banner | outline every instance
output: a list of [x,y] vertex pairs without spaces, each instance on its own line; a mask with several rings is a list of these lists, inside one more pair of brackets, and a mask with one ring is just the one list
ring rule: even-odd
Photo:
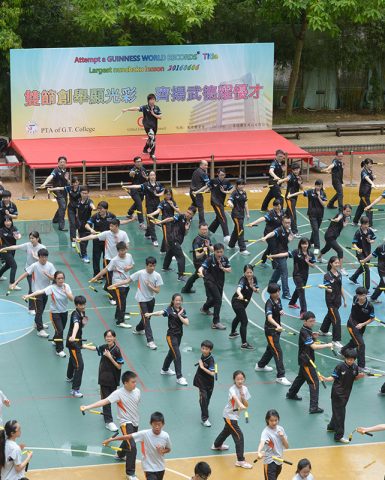
[[270,129],[272,124],[273,64],[273,43],[257,44],[146,46],[11,50],[11,85],[12,135],[13,139],[134,135],[143,135],[142,114],[138,112],[127,112],[118,117],[122,109],[144,105],[148,94],[154,92],[163,117],[158,123],[158,133],[178,133]]

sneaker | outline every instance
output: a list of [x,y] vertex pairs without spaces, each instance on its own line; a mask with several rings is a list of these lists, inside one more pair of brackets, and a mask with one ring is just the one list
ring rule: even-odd
[[158,247],[159,245],[158,241],[153,241],[152,243],[154,247]]
[[[117,454],[115,455],[113,456],[115,457],[113,457],[115,461],[125,461],[125,457],[126,456],[122,457]],[[126,479],[128,479],[128,476],[126,476]]]
[[283,299],[290,301],[291,300],[291,296],[289,295],[283,295]]
[[242,344],[240,348],[243,350],[254,350],[255,348],[251,345],[249,343],[246,343]]
[[319,255],[319,251],[320,252],[318,248],[316,249],[314,249],[314,255]]
[[290,304],[289,302],[288,307],[294,309],[298,309],[301,307],[297,304]]
[[48,338],[49,336],[50,335],[46,332],[44,331],[46,330],[39,330],[41,331],[37,331],[37,336],[44,338]]
[[322,332],[320,329],[318,332],[319,337],[320,336],[332,336],[332,333],[328,331],[329,332]]
[[332,344],[333,344],[333,348],[337,349],[339,350],[343,348],[343,346],[341,342],[339,341],[333,341]]
[[43,322],[43,327],[44,329],[48,329],[49,327],[49,325],[44,323]]
[[319,263],[323,263],[324,264],[328,263],[328,260],[324,259],[322,256],[318,256],[317,258],[317,262]]
[[286,399],[300,401],[302,401],[302,397],[296,394],[295,395],[291,395],[288,393],[286,393]]
[[6,281],[7,279],[7,277],[2,277],[4,276],[0,277],[0,281]]
[[317,408],[311,409],[309,410],[309,414],[319,414],[324,412],[325,411],[321,408],[319,407],[315,407]]
[[131,319],[130,318],[130,314],[126,313],[125,312],[124,318],[127,320]]
[[273,371],[273,368],[267,365],[263,367],[259,367],[257,362],[257,364],[255,366],[255,371],[265,372],[269,372]]
[[36,311],[34,310],[30,310],[28,311],[29,315],[36,315]]
[[149,341],[151,342],[147,342],[147,347],[151,349],[151,350],[155,350],[157,349],[157,345],[153,342],[155,341]]
[[75,398],[82,398],[83,396],[83,394],[78,390],[71,390],[71,395]]
[[327,432],[331,433],[336,431],[335,430],[335,429],[331,427],[328,425],[327,428]]
[[110,304],[115,306],[116,305],[116,301],[113,299],[109,299],[109,302]]
[[375,304],[381,304],[382,302],[382,301],[378,299],[374,299],[371,297],[370,296],[370,301]]
[[82,261],[87,264],[91,263],[90,262],[90,260],[88,256],[88,255],[86,255],[82,257]]
[[21,289],[22,288],[18,285],[15,285],[13,289],[15,291],[20,291]]
[[66,357],[66,353],[63,351],[59,351],[61,352],[56,352],[56,355],[62,358],[65,358]]
[[285,377],[279,377],[281,378],[276,378],[276,383],[278,383],[284,386],[290,386],[291,384],[291,382]]
[[220,445],[222,446],[217,447],[216,448],[214,444],[211,446],[211,450],[222,451],[224,451],[229,450],[229,446],[225,444]]
[[117,426],[112,422],[110,422],[105,424],[105,428],[113,432],[115,432],[119,430]]
[[176,380],[176,383],[182,386],[187,386],[188,384],[187,380],[183,377],[181,377]]
[[151,236],[146,234],[144,236],[145,239],[150,240],[151,238]]
[[132,332],[133,334],[138,335],[145,335],[145,331],[144,330],[140,330],[138,331],[135,327]]
[[164,272],[167,272],[174,271],[174,269],[169,267],[168,268],[164,268],[160,269]]
[[337,443],[338,442],[344,444],[348,444],[350,443],[348,439],[344,437],[343,437],[339,439],[335,439]]
[[235,464],[235,466],[240,467],[246,469],[252,469],[253,467],[252,465],[245,461],[236,461]]
[[66,377],[66,382],[71,383],[72,383],[73,379],[74,378],[70,378]]
[[186,290],[183,288],[182,287],[181,293],[186,294],[192,294],[196,293],[196,290],[194,289]]
[[340,271],[342,275],[347,276],[348,276],[348,273],[346,269],[345,268],[341,268]]
[[187,281],[187,277],[183,275],[179,275],[181,276],[178,276],[177,281],[182,282],[186,283],[185,282]]
[[229,236],[225,236],[223,240],[223,241],[225,244],[226,245],[228,244],[230,240],[230,236],[228,235]]
[[351,277],[349,277],[349,281],[353,284],[355,285],[359,285],[359,282]]
[[237,332],[231,332],[229,335],[229,339],[234,339],[240,336],[241,335]]
[[200,313],[210,316],[214,315],[213,314],[213,312],[209,310],[204,310],[202,306],[200,309]]
[[121,328],[127,328],[127,329],[132,327],[133,326],[129,324],[124,322],[119,322],[121,323],[117,323],[117,326]]
[[166,370],[161,369],[160,373],[162,374],[160,375],[164,375],[171,376],[175,375],[175,371],[173,371],[170,367],[169,369],[165,371]]
[[162,250],[159,254],[162,256],[165,256],[166,254],[166,252],[162,252]]
[[208,419],[204,421],[203,420],[201,421],[202,425],[206,427],[210,427],[212,426],[209,420]]
[[219,322],[215,324],[213,323],[211,326],[212,329],[225,330],[226,328],[226,326]]
[[248,250],[244,250],[239,252],[241,254],[239,255],[247,256],[251,254]]
[[126,475],[126,480],[139,480],[137,476],[135,474],[133,475]]

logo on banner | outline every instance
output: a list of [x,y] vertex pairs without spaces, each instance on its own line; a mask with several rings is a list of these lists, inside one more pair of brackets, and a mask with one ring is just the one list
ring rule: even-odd
[[39,132],[38,131],[39,128],[37,123],[32,121],[29,121],[26,126],[26,130],[27,134],[31,135],[35,135]]

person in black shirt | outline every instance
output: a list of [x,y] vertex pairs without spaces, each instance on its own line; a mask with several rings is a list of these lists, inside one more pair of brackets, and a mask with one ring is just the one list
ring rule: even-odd
[[[62,156],[58,158],[58,166],[50,174],[39,188],[40,189],[45,189],[48,183],[52,182],[53,187],[64,187],[69,185],[69,173],[66,169],[67,163],[66,157]],[[65,228],[65,213],[67,205],[67,194],[65,190],[59,191],[56,195],[56,200],[58,205],[58,209],[55,214],[53,220],[52,218],[52,223],[58,223],[60,231],[68,231]]]
[[281,317],[284,313],[280,299],[280,286],[275,283],[269,283],[267,290],[270,296],[265,305],[265,323],[264,327],[267,344],[266,350],[260,360],[256,363],[255,368],[256,371],[261,371],[268,372],[274,370],[268,364],[273,357],[276,365],[277,373],[276,382],[288,387],[291,383],[285,376],[285,370],[283,362],[283,354],[280,345],[280,334],[283,330],[281,324]]
[[[161,201],[157,207],[157,209],[151,213],[147,213],[147,216],[151,223],[160,224],[157,220],[158,215],[162,212],[162,220],[174,217],[174,215],[180,213],[179,209],[173,198],[172,191],[171,189],[166,188],[163,193],[164,195],[164,200]],[[166,254],[167,247],[170,234],[171,230],[171,223],[164,223],[159,225],[162,229],[163,237],[160,250],[160,254]]]
[[[294,267],[293,270],[293,280],[296,286],[296,289],[291,299],[288,304],[289,308],[300,308],[300,314],[301,318],[307,310],[307,306],[304,288],[307,284],[309,272],[309,267],[313,268],[316,261],[314,254],[310,250],[309,240],[303,236],[299,242],[297,249],[289,253],[289,256],[293,258]],[[296,303],[298,298],[300,302],[300,307]]]
[[204,282],[206,293],[206,301],[200,310],[204,315],[212,315],[210,308],[214,306],[212,329],[225,330],[227,327],[220,322],[220,314],[225,278],[225,273],[231,273],[231,266],[227,257],[224,256],[224,245],[220,243],[214,244],[214,253],[208,256],[199,269],[199,276],[204,278]]
[[208,408],[214,387],[215,367],[215,360],[212,355],[212,351],[214,347],[213,343],[209,340],[206,340],[201,343],[201,357],[198,363],[198,367],[192,384],[199,389],[199,402],[201,410],[201,421],[203,426],[207,427],[211,427],[211,424],[209,420],[209,415]]
[[205,223],[204,208],[204,204],[203,195],[200,193],[196,193],[197,191],[201,191],[203,187],[206,187],[209,183],[210,180],[207,174],[208,166],[208,162],[203,159],[200,163],[198,168],[193,172],[190,187],[190,197],[192,201],[191,205],[198,209],[199,217],[199,223]]
[[379,284],[376,287],[371,297],[371,303],[382,303],[378,299],[381,294],[385,288],[385,243],[383,243],[375,249],[369,256],[364,259],[365,263],[369,261],[373,257],[377,258],[378,263],[377,267],[380,280]]
[[348,225],[352,210],[351,204],[345,204],[343,207],[343,211],[334,216],[330,221],[330,223],[325,233],[325,245],[320,252],[317,258],[317,262],[322,262],[322,256],[326,253],[331,249],[334,249],[340,261],[341,273],[344,275],[348,275],[347,271],[343,267],[343,259],[344,255],[341,246],[338,244],[337,239],[340,235],[342,231],[342,229]]
[[297,193],[302,189],[302,184],[303,182],[300,173],[301,169],[299,164],[293,163],[291,167],[292,171],[286,178],[287,182],[287,187],[285,196],[287,207],[285,215],[291,218],[291,226],[294,236],[299,237],[297,223],[296,209],[297,197],[291,197],[292,194]]
[[336,192],[334,196],[330,199],[326,207],[330,209],[336,208],[334,205],[335,201],[338,201],[339,212],[342,213],[343,209],[343,178],[344,164],[342,160],[344,154],[343,150],[336,150],[335,155],[336,155],[331,164],[325,169],[321,171],[324,173],[331,173],[332,177],[332,184]]
[[[18,230],[13,224],[11,217],[6,216],[4,222],[4,226],[0,230],[0,246],[2,249],[7,247],[16,245],[16,241],[20,239],[21,235]],[[9,285],[11,285],[15,282],[15,278],[17,269],[17,264],[14,258],[15,254],[15,250],[11,250],[0,253],[0,257],[3,263],[3,264],[0,270],[0,280],[7,280],[3,275],[6,271],[10,269],[10,278]]]
[[344,438],[344,429],[346,408],[352,389],[354,381],[355,381],[364,376],[365,375],[359,372],[358,367],[355,362],[357,357],[357,353],[355,349],[347,349],[344,353],[344,362],[337,365],[330,377],[322,377],[322,381],[334,381],[331,392],[332,417],[327,427],[327,431],[334,432],[334,437],[335,441],[345,444],[349,444],[349,439]]
[[190,206],[186,211],[185,214],[176,214],[173,218],[168,218],[159,222],[160,224],[169,223],[171,224],[170,234],[168,240],[167,251],[164,259],[162,271],[171,271],[170,265],[174,255],[178,266],[178,281],[186,282],[186,276],[184,275],[185,269],[185,257],[181,246],[188,231],[191,224],[191,220],[196,212],[195,208]]
[[254,350],[254,347],[247,342],[247,331],[248,319],[246,309],[250,302],[253,292],[259,292],[258,282],[256,277],[254,275],[254,267],[249,264],[245,265],[243,270],[244,274],[239,280],[237,289],[232,298],[231,304],[236,316],[232,323],[231,332],[228,337],[231,339],[237,338],[240,334],[236,331],[239,324],[240,324],[241,345],[241,349],[246,350]]
[[[98,378],[98,383],[100,387],[100,394],[102,400],[108,397],[111,393],[117,389],[120,383],[121,370],[124,363],[120,349],[116,342],[116,334],[114,330],[108,330],[104,332],[104,339],[106,343],[97,347],[93,346],[83,345],[83,348],[90,350],[96,351],[101,358],[100,359]],[[111,431],[118,431],[118,427],[113,422],[111,407],[110,403],[103,406],[103,416],[106,428]]]
[[67,371],[67,381],[72,383],[71,395],[76,398],[81,398],[84,396],[80,391],[84,366],[82,355],[82,339],[83,327],[88,323],[88,318],[85,314],[86,302],[86,298],[82,295],[74,297],[74,302],[76,309],[71,313],[69,329],[67,335],[66,347],[69,349],[69,359]]
[[[323,283],[325,287],[325,302],[327,307],[327,311],[322,324],[318,333],[321,336],[327,336],[332,335],[333,345],[338,349],[342,349],[341,338],[341,320],[339,312],[339,309],[341,305],[341,299],[343,299],[345,309],[347,304],[344,290],[342,286],[342,276],[339,270],[340,266],[340,261],[338,257],[332,256],[329,260],[327,267],[327,271],[324,276]],[[332,327],[332,334],[329,333],[330,324]]]
[[303,326],[300,331],[299,338],[299,345],[298,356],[299,372],[286,395],[286,398],[292,400],[302,400],[298,393],[303,384],[307,382],[310,394],[310,404],[309,413],[314,414],[323,413],[324,410],[318,406],[319,394],[319,379],[316,371],[312,363],[315,359],[315,350],[319,350],[333,347],[332,343],[316,344],[315,341],[318,335],[311,330],[316,321],[315,314],[309,310],[303,317]]
[[[144,230],[145,229],[144,220],[142,209],[142,202],[144,197],[144,193],[142,189],[131,188],[129,192],[132,198],[133,202],[127,213],[127,217],[130,219],[132,218],[134,211],[136,211],[140,228]],[[143,166],[141,157],[134,157],[134,167],[129,170],[129,176],[132,182],[132,186],[140,186],[145,183],[148,179],[148,173]]]
[[374,308],[367,298],[367,289],[363,287],[358,287],[356,290],[356,295],[354,296],[350,316],[348,320],[347,327],[351,339],[341,350],[342,356],[346,350],[352,348],[356,348],[358,355],[358,367],[361,372],[368,373],[370,370],[365,367],[365,344],[363,336],[367,325],[373,322],[375,317]]
[[209,254],[213,253],[213,248],[212,243],[208,235],[208,225],[205,223],[199,225],[199,229],[198,234],[193,241],[192,246],[193,260],[195,271],[188,279],[185,285],[181,291],[183,293],[196,293],[192,288],[195,282],[199,277],[198,271],[203,262],[205,261]]
[[238,179],[236,182],[236,189],[232,193],[227,203],[228,206],[232,208],[231,216],[234,223],[234,228],[228,243],[228,248],[234,248],[237,241],[241,255],[250,255],[250,252],[246,248],[246,244],[244,238],[244,218],[250,219],[247,195],[244,189],[246,182],[242,179]]
[[370,286],[370,269],[367,264],[366,258],[371,254],[371,244],[373,244],[376,238],[375,234],[369,226],[369,217],[363,216],[360,221],[361,225],[355,234],[352,241],[352,245],[356,252],[356,256],[360,264],[358,268],[349,279],[353,284],[358,284],[357,280],[360,275],[363,274],[363,285],[369,292]]
[[15,203],[11,201],[11,197],[12,195],[10,191],[6,190],[4,190],[2,195],[2,199],[0,202],[0,228],[4,227],[4,223],[5,217],[8,217],[12,219],[12,220],[16,220],[18,216],[18,211],[17,207]]
[[[366,207],[372,204],[370,198],[372,188],[376,188],[374,182],[375,176],[371,168],[374,162],[371,158],[367,158],[361,162],[361,178],[359,188],[359,192],[360,202],[357,208],[353,221],[354,225],[358,225],[360,219]],[[367,211],[367,215],[369,219],[370,225],[372,227],[372,213],[369,208]]]
[[[183,325],[189,325],[189,321],[185,310],[182,306],[183,298],[179,293],[175,293],[172,297],[170,304],[166,309],[154,312],[145,313],[145,317],[149,318],[152,316],[163,316],[168,318],[168,327],[166,339],[169,349],[169,351],[164,361],[161,371],[161,375],[167,375],[171,376],[176,374],[177,384],[184,386],[189,385],[182,374],[182,369],[180,347],[183,334]],[[169,368],[173,361],[175,366],[175,371]]]
[[155,104],[156,100],[156,96],[152,93],[147,95],[147,104],[139,107],[132,107],[122,110],[122,112],[133,111],[140,111],[143,115],[143,126],[145,130],[148,137],[145,145],[143,151],[144,155],[149,153],[151,158],[156,161],[155,153],[156,145],[156,137],[158,126],[158,120],[162,119],[162,114],[160,108]]
[[275,154],[276,155],[275,159],[270,166],[269,171],[269,185],[270,187],[261,207],[261,211],[267,211],[270,201],[274,198],[279,200],[282,206],[283,204],[283,198],[281,192],[280,185],[287,180],[283,178],[284,172],[282,165],[287,157],[287,155],[284,151],[279,149]]
[[[80,199],[77,204],[76,210],[77,226],[78,234],[79,238],[83,238],[89,234],[89,232],[86,228],[87,223],[91,216],[92,210],[96,210],[96,208],[92,201],[89,197],[89,190],[88,186],[80,186]],[[88,241],[84,241],[79,243],[82,260],[85,263],[91,263],[87,254],[87,249]]]

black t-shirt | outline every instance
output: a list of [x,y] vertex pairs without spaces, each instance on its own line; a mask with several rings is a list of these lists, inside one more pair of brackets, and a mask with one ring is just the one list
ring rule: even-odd
[[110,224],[113,219],[116,219],[116,217],[113,213],[109,212],[107,212],[105,217],[103,217],[98,213],[94,214],[87,222],[93,229],[94,230],[99,233],[104,231],[108,231],[109,229]]
[[[201,389],[209,389],[213,388],[214,384],[214,376],[210,375],[204,371],[198,365],[198,368],[193,381],[193,385]],[[210,353],[207,357],[202,354],[201,358],[204,367],[212,372],[215,372],[215,362],[214,358]]]
[[313,331],[309,327],[303,326],[300,331],[299,336],[298,364],[304,366],[309,365],[309,357],[313,361],[315,360],[315,356],[314,351],[311,346],[314,342],[313,336]]
[[361,177],[359,188],[359,197],[364,196],[370,194],[372,187],[368,181],[366,180],[367,176],[370,180],[374,181],[373,173],[371,169],[367,167],[364,167],[361,172],[360,178]]
[[383,243],[374,250],[372,254],[373,256],[374,257],[378,259],[378,271],[381,275],[385,275],[385,243]]
[[244,218],[245,214],[245,205],[247,201],[247,196],[246,192],[235,189],[230,196],[230,200],[234,206],[233,206],[232,210],[231,215],[234,218]]
[[[375,317],[374,308],[372,304],[366,299],[366,300],[362,306],[358,302],[357,296],[354,296],[353,299],[350,317],[349,316],[348,324],[355,326],[360,323],[363,323]],[[362,334],[365,330],[364,326],[361,330]]]
[[[243,296],[247,301],[244,305],[245,305],[245,308],[249,303],[253,293],[253,288],[258,288],[258,283],[257,279],[254,275],[252,279],[252,284],[251,286],[249,282],[245,275],[243,275],[240,279],[238,283],[238,288],[242,289],[241,290],[241,293]],[[238,301],[238,295],[236,291],[232,297],[232,301]],[[244,300],[239,301],[242,302],[244,302]]]
[[332,182],[335,183],[343,183],[343,164],[341,160],[337,158],[334,158],[332,162],[333,167],[331,171],[332,178]]
[[266,223],[264,231],[264,235],[273,231],[281,226],[282,224],[283,213],[282,210],[280,212],[276,212],[274,209],[270,209],[264,216]]
[[157,206],[159,201],[159,197],[157,195],[163,192],[165,190],[164,189],[163,185],[159,182],[155,182],[155,185],[148,181],[145,181],[145,182],[141,184],[141,190],[144,194],[146,199],[146,204],[149,205]]
[[275,254],[288,252],[288,247],[290,231],[288,232],[287,233],[286,229],[282,226],[274,230],[274,238],[273,236],[274,241],[271,246],[272,254]]
[[[276,176],[278,176],[281,180],[283,177],[283,171],[281,163],[276,160],[274,160],[271,165],[270,164],[269,171],[272,169],[273,169]],[[277,184],[277,180],[275,180],[271,175],[269,178],[269,185],[275,185]]]
[[171,241],[181,244],[183,243],[184,239],[190,225],[191,221],[186,218],[185,214],[175,214],[173,222],[171,224],[171,230],[170,237]]
[[68,194],[69,198],[69,204],[68,206],[74,210],[76,209],[81,197],[80,188],[81,187],[77,187],[76,191],[72,189],[72,186],[67,186],[63,188],[65,188],[65,192]]
[[[334,221],[330,221],[328,228],[325,233],[325,239],[337,239],[340,235],[343,229],[348,217],[342,214],[340,219],[336,222]],[[333,219],[337,219],[340,215],[341,214],[338,214],[333,217]]]
[[294,265],[293,272],[293,276],[307,277],[309,272],[309,266],[306,260],[306,256],[310,263],[316,263],[316,259],[313,253],[309,250],[307,255],[304,255],[301,250],[296,249],[289,253],[289,256],[293,258]]
[[209,181],[208,185],[211,191],[211,205],[218,205],[223,206],[226,198],[226,192],[232,189],[231,183],[227,180],[220,181],[218,178],[216,178]]
[[[174,307],[169,306],[163,310],[163,316],[168,318],[168,325],[167,336],[183,336],[183,324],[179,317],[178,312]],[[186,312],[183,308],[184,312],[180,315],[184,318],[187,318]]]
[[[324,211],[324,207],[319,200],[315,189],[311,189],[304,191],[303,195],[308,198],[308,206],[307,215],[312,217],[323,218]],[[322,188],[320,191],[320,196],[323,201],[327,201],[326,194]]]
[[[204,273],[204,280],[209,281],[216,283],[218,285],[223,287],[225,278],[225,272],[219,268],[219,264],[216,259],[214,254],[211,254],[203,263],[202,265]],[[219,261],[223,268],[229,268],[230,264],[228,258],[224,256],[222,256]]]
[[15,203],[11,202],[10,201],[8,205],[6,205],[3,199],[1,202],[0,200],[0,228],[4,226],[4,220],[7,215],[6,211],[7,212],[12,215],[18,215],[18,211],[17,207]]
[[[51,176],[53,177],[52,181],[53,187],[65,187],[69,185],[68,178],[67,180],[68,174],[68,173],[65,169],[63,170],[57,167],[51,172]],[[58,196],[66,196],[66,191],[58,191],[54,193]]]
[[80,228],[83,228],[90,218],[92,211],[91,203],[92,204],[93,203],[91,199],[87,198],[84,202],[80,200],[77,205],[77,214]]
[[292,171],[288,176],[287,187],[285,197],[286,199],[289,193],[290,194],[298,193],[300,189],[300,185],[302,184],[302,180],[301,176],[297,176]]
[[365,233],[360,227],[356,232],[353,238],[352,243],[362,250],[362,254],[357,252],[357,256],[362,257],[367,257],[371,252],[371,243],[368,241],[376,239],[375,232],[369,227]]
[[[163,220],[167,218],[173,217],[175,213],[176,213],[174,209],[167,200],[163,200],[159,203],[158,208],[161,210],[162,214],[162,218]],[[172,202],[175,207],[177,207],[176,203],[173,200]]]
[[196,191],[209,184],[210,180],[205,170],[204,170],[200,167],[199,167],[193,172],[190,187],[190,191]]
[[346,402],[349,398],[355,380],[359,373],[358,367],[356,363],[354,363],[350,366],[344,362],[337,365],[334,370],[332,374],[334,380],[331,392],[331,397],[339,400],[344,399]]
[[[143,127],[146,129],[153,129],[155,133],[157,130],[158,123],[158,119],[152,115],[151,111],[151,107],[147,104],[140,107],[139,106],[139,111],[144,114],[143,115]],[[155,105],[154,104],[153,111],[156,115],[161,115],[161,111],[159,107]]]
[[[76,309],[72,313],[70,319],[70,323],[67,335],[67,339],[66,344],[67,348],[74,348],[74,346],[81,348],[82,344],[81,340],[82,338],[83,328],[86,324],[89,318],[85,314],[85,312],[81,312]],[[68,341],[72,334],[75,324],[79,325],[78,331],[75,337],[80,340],[73,343]]]
[[110,349],[107,343],[97,347],[97,354],[101,357],[99,367],[98,384],[104,386],[114,387],[118,387],[120,383],[121,370],[115,367],[110,360],[103,354],[105,350],[109,350],[112,356],[116,363],[123,365],[124,363],[120,349],[116,344],[113,344]]
[[[210,238],[201,236],[202,235],[199,235],[194,238],[192,245],[193,253],[193,260],[195,268],[198,269],[206,259],[208,257],[209,253],[209,249],[208,247],[212,246],[212,242],[211,242]],[[201,254],[203,251],[204,255],[199,258],[197,258],[196,253]]]
[[341,305],[341,301],[342,279],[342,275],[339,271],[335,276],[330,270],[324,275],[323,284],[333,291],[330,293],[325,289],[325,301],[328,308],[330,307],[339,308]]
[[[148,173],[144,167],[142,166],[138,168],[135,165],[134,167],[130,169],[130,173],[134,173],[134,176],[128,176],[131,181],[132,185],[141,185],[147,182]],[[135,193],[138,191],[135,189],[131,191],[133,192],[131,193]]]
[[18,232],[18,229],[14,226],[10,226],[12,227],[8,228],[4,227],[0,228],[0,244],[1,248],[7,247],[10,246],[15,246],[16,244],[16,240],[14,236],[14,234]]
[[268,321],[268,316],[272,315],[272,318],[281,326],[281,318],[282,304],[280,299],[274,301],[270,296],[265,304],[265,323],[264,327],[267,334],[272,335],[273,333],[277,333],[273,324]]

